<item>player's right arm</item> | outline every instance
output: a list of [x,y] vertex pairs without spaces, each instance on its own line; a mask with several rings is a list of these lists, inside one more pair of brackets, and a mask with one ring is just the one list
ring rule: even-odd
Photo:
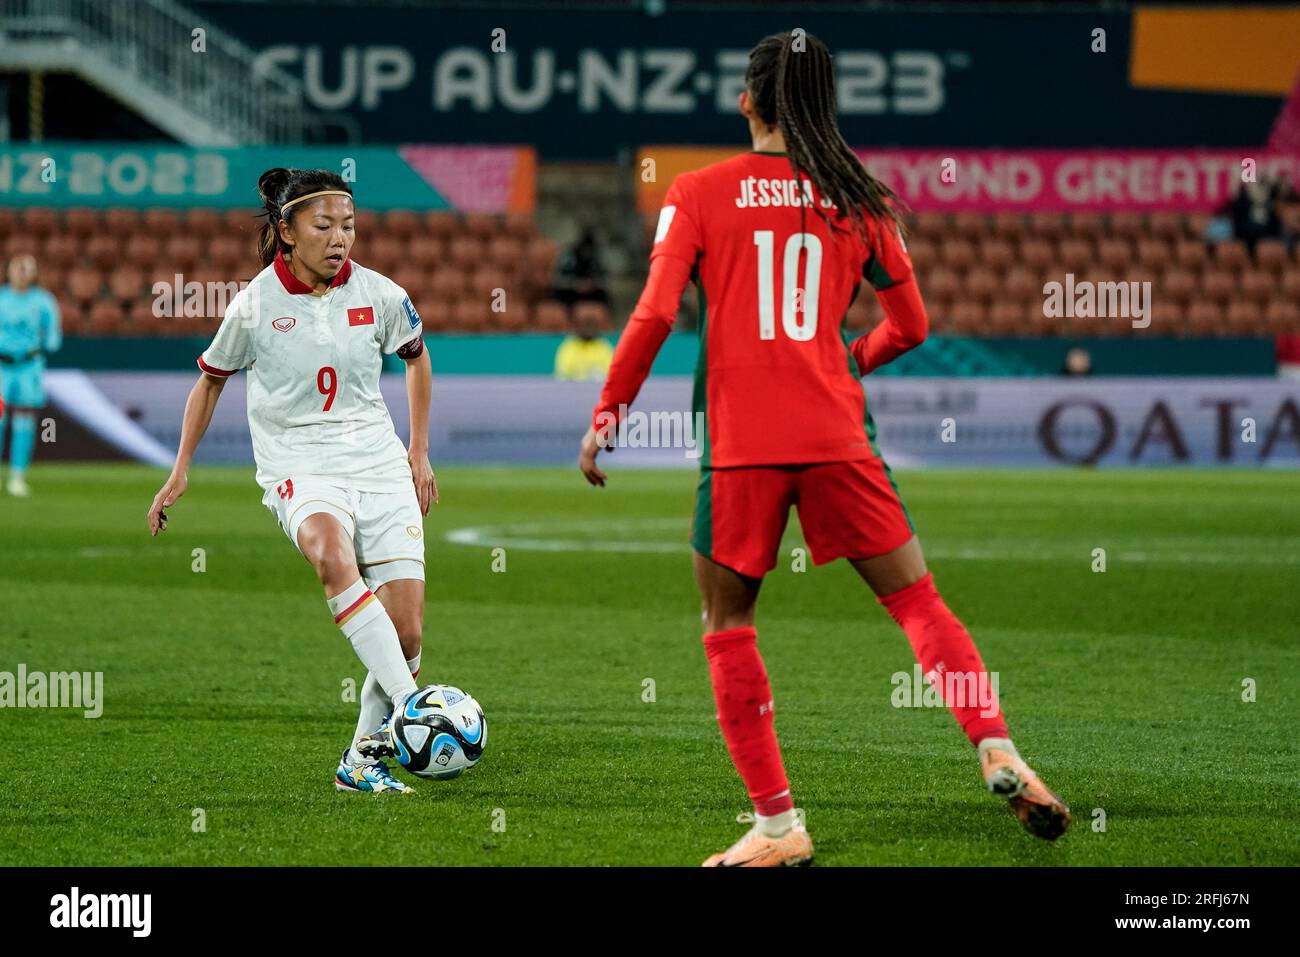
[[592,423],[581,443],[578,466],[590,484],[603,487],[608,476],[595,464],[599,451],[611,447],[612,435],[623,413],[636,397],[675,321],[681,298],[704,245],[696,206],[691,200],[687,177],[679,177],[670,188],[661,212],[651,253],[650,273],[640,298],[617,343],[600,399],[593,413]]
[[147,514],[151,537],[166,529],[167,517],[164,510],[174,504],[185,492],[188,482],[187,473],[195,452],[207,429],[226,381],[239,370],[253,362],[252,327],[254,312],[251,307],[246,289],[231,300],[221,325],[212,343],[196,361],[202,373],[190,393],[184,410],[180,441],[173,469],[154,499]]

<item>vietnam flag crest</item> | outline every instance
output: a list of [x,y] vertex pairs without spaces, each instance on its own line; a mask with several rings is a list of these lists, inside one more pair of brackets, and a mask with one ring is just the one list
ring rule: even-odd
[[348,320],[349,326],[373,325],[375,321],[374,316],[374,311],[372,306],[364,306],[366,307],[351,308],[347,310]]

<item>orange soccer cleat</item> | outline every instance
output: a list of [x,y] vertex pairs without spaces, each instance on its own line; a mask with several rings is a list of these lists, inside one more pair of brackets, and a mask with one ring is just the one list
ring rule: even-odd
[[1043,784],[1036,774],[1019,755],[1008,739],[986,740],[980,743],[979,751],[983,777],[990,791],[1006,800],[1013,813],[1029,833],[1046,840],[1054,840],[1065,832],[1071,820],[1069,809],[1063,800]]
[[[739,840],[726,851],[711,856],[703,862],[703,867],[763,867],[804,866],[812,863],[814,855],[813,845],[807,831],[800,820],[796,820],[791,829],[781,836],[774,838],[764,835],[756,824]],[[737,819],[742,822],[753,819],[750,815],[742,815]]]

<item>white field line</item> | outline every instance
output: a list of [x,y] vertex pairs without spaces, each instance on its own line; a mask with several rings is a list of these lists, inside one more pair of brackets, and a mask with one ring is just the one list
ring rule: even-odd
[[[499,547],[529,551],[668,554],[686,554],[691,550],[686,538],[688,523],[680,519],[651,519],[642,521],[522,523],[491,526],[470,526],[450,530],[444,534],[444,541],[457,545],[492,548]],[[1005,546],[924,546],[925,557],[940,560],[1068,562],[1092,562],[1091,547],[1107,547],[1103,544],[1069,549],[1010,540]],[[1212,551],[1215,541],[1207,539],[1189,547],[1204,550],[1168,552],[1107,548],[1107,561],[1158,564],[1216,565],[1250,564],[1271,565],[1300,565],[1300,556],[1261,552],[1225,554]],[[651,532],[657,529],[675,529],[681,532],[681,541],[673,542],[619,537],[621,533]],[[567,532],[589,537],[564,537]]]

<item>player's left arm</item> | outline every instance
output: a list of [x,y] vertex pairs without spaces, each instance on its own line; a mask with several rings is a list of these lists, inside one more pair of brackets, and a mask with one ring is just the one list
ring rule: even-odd
[[868,333],[851,342],[850,350],[863,376],[924,342],[928,333],[928,318],[913,271],[911,261],[897,224],[890,222],[880,224],[863,270],[863,276],[872,286],[885,314],[884,320]]
[[410,439],[408,445],[408,461],[422,514],[427,515],[431,505],[439,501],[436,477],[429,461],[429,419],[432,389],[431,363],[423,342],[421,319],[410,298],[400,287],[394,287],[383,317],[383,351],[394,353],[404,361],[410,424]]
[[40,345],[29,354],[29,358],[35,358],[46,353],[54,352],[61,348],[62,342],[61,319],[57,303],[53,296],[47,294],[41,311],[39,337]]

